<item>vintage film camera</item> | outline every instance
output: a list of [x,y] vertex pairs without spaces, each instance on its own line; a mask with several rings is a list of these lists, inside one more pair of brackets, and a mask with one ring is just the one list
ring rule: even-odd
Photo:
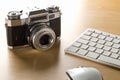
[[[10,11],[8,14],[6,20],[5,18],[5,23],[7,35],[7,39],[8,47],[13,49],[14,48],[28,45],[35,49],[40,50],[47,50],[51,48],[55,43],[58,37],[60,37],[61,33],[61,13],[59,9],[59,7],[49,7],[46,9],[42,9],[30,10],[28,13],[24,14],[23,15],[23,11]],[[28,17],[23,17],[21,16],[25,15]]]

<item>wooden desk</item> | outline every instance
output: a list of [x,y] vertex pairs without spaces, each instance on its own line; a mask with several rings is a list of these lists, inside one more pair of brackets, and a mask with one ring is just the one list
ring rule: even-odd
[[[66,73],[65,75],[66,70],[76,67],[81,66],[89,66],[94,67],[100,70],[103,76],[104,80],[120,80],[120,70],[118,69],[97,63],[84,59],[67,54],[65,54],[64,50],[74,39],[78,37],[80,33],[84,31],[87,28],[93,28],[101,30],[120,35],[120,1],[118,0],[71,0],[67,1],[63,0],[65,1],[57,1],[60,3],[58,3],[61,9],[62,13],[61,27],[62,29],[61,40],[56,43],[54,47],[51,50],[42,52],[43,51],[37,51],[30,48],[22,48],[13,50],[9,50],[7,47],[6,40],[6,33],[4,25],[4,19],[7,9],[5,6],[2,13],[1,11],[0,15],[3,17],[0,20],[1,21],[0,26],[0,53],[0,80],[66,80]],[[11,4],[7,3],[9,4],[8,6]]]

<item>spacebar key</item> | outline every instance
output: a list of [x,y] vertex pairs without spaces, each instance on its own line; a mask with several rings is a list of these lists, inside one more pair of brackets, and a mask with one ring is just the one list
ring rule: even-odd
[[112,58],[102,55],[97,59],[107,63],[113,64],[119,66],[120,66],[120,60],[119,60]]

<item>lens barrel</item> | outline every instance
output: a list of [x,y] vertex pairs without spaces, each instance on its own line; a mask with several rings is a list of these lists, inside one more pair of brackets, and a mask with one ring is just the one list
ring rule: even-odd
[[37,29],[36,27],[33,31],[32,29],[31,37],[30,35],[31,42],[34,48],[38,50],[45,50],[49,49],[54,45],[56,38],[55,32],[50,28],[46,26],[48,25],[42,24],[44,25],[40,25],[38,26],[37,24]]

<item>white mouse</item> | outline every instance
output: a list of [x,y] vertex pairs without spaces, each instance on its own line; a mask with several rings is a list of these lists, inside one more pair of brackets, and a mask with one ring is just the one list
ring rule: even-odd
[[71,69],[66,72],[68,76],[68,80],[103,80],[103,78],[100,72],[100,71],[95,68],[91,67],[81,67],[77,68]]

